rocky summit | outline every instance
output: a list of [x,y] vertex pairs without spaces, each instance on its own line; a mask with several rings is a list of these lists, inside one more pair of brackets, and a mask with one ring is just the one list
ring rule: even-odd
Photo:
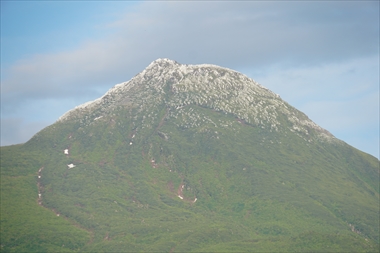
[[79,106],[67,112],[54,123],[41,131],[25,144],[1,147],[1,250],[5,252],[34,251],[148,252],[152,251],[169,252],[274,252],[318,251],[325,252],[376,252],[379,248],[379,160],[348,145],[317,125],[304,114],[284,101],[276,94],[239,72],[214,65],[185,65],[169,59],[158,59],[130,80],[112,87],[103,97]]
[[[127,82],[119,84],[111,89],[102,97],[79,106],[63,115],[58,121],[64,121],[70,119],[83,119],[84,115],[93,120],[108,114],[120,107],[138,108],[137,113],[146,113],[149,119],[149,112],[164,104],[168,111],[167,118],[177,118],[184,114],[188,105],[196,105],[234,116],[251,125],[276,131],[284,127],[311,141],[309,134],[330,140],[334,138],[331,134],[314,123],[308,117],[285,102],[276,94],[241,73],[214,65],[205,64],[199,65],[183,65],[169,59],[158,59],[150,64],[146,69]],[[184,120],[183,125],[196,126],[196,121],[188,122]],[[199,123],[208,119],[198,115],[191,115],[198,118]],[[286,126],[282,125],[286,120]]]

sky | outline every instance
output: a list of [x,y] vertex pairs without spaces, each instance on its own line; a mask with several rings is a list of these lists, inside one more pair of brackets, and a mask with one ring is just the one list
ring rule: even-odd
[[1,146],[24,143],[40,130],[53,123],[67,111],[82,103],[98,98],[116,84],[129,80],[158,58],[168,58],[184,64],[214,64],[239,71],[280,95],[282,99],[306,114],[313,121],[353,147],[379,158],[379,1],[7,1],[1,0]]

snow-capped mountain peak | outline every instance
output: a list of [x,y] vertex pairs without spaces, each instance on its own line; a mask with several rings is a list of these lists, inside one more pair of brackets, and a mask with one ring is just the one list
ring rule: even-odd
[[148,112],[163,103],[168,109],[168,117],[176,117],[185,112],[179,108],[192,105],[204,107],[227,114],[232,114],[237,118],[249,124],[274,131],[280,131],[285,128],[295,133],[310,142],[314,131],[318,137],[329,140],[335,139],[330,133],[313,122],[304,114],[283,101],[278,95],[246,76],[236,71],[211,64],[187,65],[166,58],[162,58],[154,61],[145,69],[130,80],[116,85],[100,98],[86,103],[77,107],[60,117],[58,121],[63,121],[71,119],[81,119],[85,113],[89,119],[106,115],[118,108],[137,108],[140,112],[144,111]]

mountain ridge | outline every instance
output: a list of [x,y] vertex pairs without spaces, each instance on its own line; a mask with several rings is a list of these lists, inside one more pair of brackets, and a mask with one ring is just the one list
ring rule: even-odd
[[379,160],[352,147],[336,138],[310,120],[307,116],[284,101],[280,97],[239,72],[212,65],[184,65],[168,59],[160,59],[151,63],[147,68],[127,82],[116,85],[101,97],[77,107],[63,115],[59,120],[38,133],[25,144],[1,148],[1,244],[4,251],[55,251],[123,252],[150,251],[173,252],[269,251],[300,252],[310,251],[327,252],[375,252],[379,245]]
[[[300,112],[281,99],[279,95],[273,92],[246,76],[236,71],[214,65],[207,64],[195,65],[183,65],[173,60],[162,58],[154,61],[145,69],[130,80],[116,85],[108,91],[101,97],[95,100],[80,105],[61,116],[57,121],[63,121],[73,116],[74,112],[90,110],[95,107],[111,105],[111,111],[115,104],[120,105],[127,105],[131,101],[125,102],[129,99],[134,103],[142,103],[128,96],[128,92],[133,92],[137,85],[141,83],[147,83],[148,88],[152,88],[161,99],[164,94],[171,92],[174,98],[167,102],[167,106],[171,108],[178,108],[183,106],[183,99],[185,104],[195,104],[208,107],[224,113],[230,113],[243,120],[249,123],[263,127],[269,123],[271,129],[276,130],[280,124],[276,119],[279,113],[284,114],[291,123],[290,130],[297,132],[305,137],[309,134],[310,129],[317,131],[319,136],[327,140],[337,140],[333,135],[313,122],[304,114]],[[171,88],[165,92],[164,88],[167,83],[170,83]],[[148,83],[152,78],[155,80],[153,85]],[[280,112],[275,111],[278,108],[282,108]],[[145,90],[145,92],[144,96],[149,96]],[[200,83],[204,85],[193,85]],[[138,99],[143,100],[142,96]],[[213,85],[205,85],[209,83]]]

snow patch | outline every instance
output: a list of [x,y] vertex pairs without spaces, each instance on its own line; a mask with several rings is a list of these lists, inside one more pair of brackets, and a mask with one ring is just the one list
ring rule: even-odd
[[[211,64],[190,65],[182,64],[167,58],[161,58],[150,63],[148,67],[128,81],[116,85],[104,94],[101,98],[82,104],[69,111],[59,118],[58,122],[71,118],[78,118],[83,125],[90,124],[89,119],[99,120],[102,116],[97,117],[93,113],[99,108],[104,116],[111,112],[119,106],[136,107],[140,112],[158,105],[162,100],[165,93],[165,86],[169,81],[174,97],[166,106],[177,110],[170,110],[168,117],[178,118],[184,113],[182,107],[193,104],[208,107],[226,114],[230,113],[248,124],[252,124],[262,128],[268,128],[274,131],[279,131],[281,122],[277,119],[280,113],[286,115],[294,126],[289,129],[307,135],[309,128],[315,129],[321,137],[333,137],[328,132],[308,119],[301,119],[296,111],[286,105],[279,95],[271,91],[245,75],[234,70]],[[193,113],[195,119],[184,123],[183,127],[195,127],[202,123],[197,115]],[[219,135],[214,137],[219,140]]]

